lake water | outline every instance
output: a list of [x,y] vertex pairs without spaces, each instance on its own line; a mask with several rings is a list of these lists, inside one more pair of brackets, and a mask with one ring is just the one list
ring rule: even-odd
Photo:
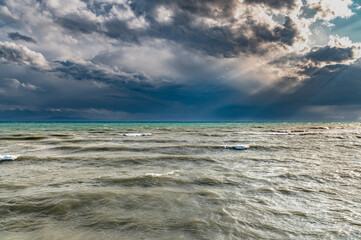
[[361,123],[0,123],[0,239],[8,240],[12,239],[95,239],[173,239],[337,239],[361,239]]

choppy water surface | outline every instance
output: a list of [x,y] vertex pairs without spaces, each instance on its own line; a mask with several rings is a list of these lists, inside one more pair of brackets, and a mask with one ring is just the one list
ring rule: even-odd
[[248,123],[136,123],[0,123],[0,239],[207,239],[361,239],[361,123]]

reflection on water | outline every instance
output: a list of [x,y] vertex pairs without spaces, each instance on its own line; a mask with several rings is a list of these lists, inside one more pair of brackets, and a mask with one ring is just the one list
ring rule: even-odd
[[361,239],[361,124],[355,123],[154,123],[0,123],[0,239],[318,239]]

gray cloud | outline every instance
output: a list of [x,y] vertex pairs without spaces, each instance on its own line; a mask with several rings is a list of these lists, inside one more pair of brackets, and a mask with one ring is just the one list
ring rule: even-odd
[[96,22],[83,18],[80,16],[73,14],[55,19],[56,24],[57,23],[64,28],[67,29],[72,32],[77,33],[89,34],[95,32],[101,32],[100,28],[100,24]]
[[299,79],[312,77],[319,74],[319,72],[334,72],[341,68],[355,63],[361,56],[361,47],[360,43],[353,43],[346,37],[341,38],[337,36],[332,36],[330,42],[325,46],[317,46],[301,54],[293,53],[271,61],[269,64],[283,69],[286,73],[290,72],[291,74],[284,76],[284,79],[295,79],[291,81],[285,81],[281,80],[282,84],[279,89],[286,87],[286,82],[290,82],[289,86],[295,85],[293,87],[300,83]]
[[17,32],[9,32],[8,35],[9,38],[16,41],[17,40],[22,40],[27,42],[36,43],[37,43],[34,39],[25,35],[23,35]]
[[48,64],[46,60],[42,54],[40,53],[35,52],[22,45],[18,45],[14,43],[6,42],[0,42],[0,62],[5,63],[16,63],[21,65],[25,65],[33,67],[44,68],[48,68]]
[[311,76],[310,76],[299,85],[296,91],[288,91],[280,92],[280,89],[290,85],[290,81],[295,81],[295,79],[284,79],[277,82],[252,95],[242,99],[217,110],[216,114],[227,116],[231,119],[286,120],[310,121],[319,120],[331,121],[329,120],[348,121],[360,120],[361,116],[361,83],[358,77],[361,72],[360,66],[347,66],[339,64],[337,65],[329,65],[319,69]]
[[140,42],[139,38],[143,36],[147,36],[147,34],[141,30],[135,30],[129,29],[126,22],[117,20],[111,20],[113,21],[109,21],[104,24],[106,29],[103,33],[107,36],[116,39],[121,40],[127,42],[139,44]]
[[[257,25],[253,27],[254,37],[249,41],[262,42],[278,42],[282,44],[291,45],[294,43],[296,36],[297,38],[298,31],[295,25],[291,19],[292,18],[286,17],[285,16],[285,21],[282,27],[276,27],[273,29],[268,29],[270,28],[264,25]],[[255,46],[256,49],[259,46]]]
[[201,26],[194,27],[191,23],[184,22],[185,19],[175,20],[174,24],[179,24],[179,28],[167,27],[155,24],[149,35],[167,39],[181,43],[186,47],[202,51],[207,54],[212,56],[237,57],[240,53],[265,54],[269,49],[262,46],[262,44],[273,43],[281,45],[292,45],[298,33],[290,18],[286,18],[285,24],[281,27],[270,28],[268,25],[263,25],[255,23],[251,20],[247,21],[247,28],[252,31],[252,35],[246,36],[241,32],[246,31],[245,26],[241,26],[236,32],[231,26],[215,27],[208,28]]
[[0,87],[2,87],[6,89],[19,89],[32,90],[36,90],[39,88],[34,85],[30,83],[24,83],[19,81],[19,80],[12,78],[4,78],[0,83]]
[[[212,116],[213,108],[223,104],[230,97],[234,97],[240,93],[230,86],[215,82],[209,82],[206,77],[193,81],[188,84],[181,84],[173,82],[154,85],[148,82],[145,76],[133,74],[138,80],[131,81],[123,76],[114,74],[91,64],[82,64],[70,62],[60,62],[55,72],[39,72],[34,69],[29,70],[22,66],[7,66],[7,72],[2,71],[6,66],[0,64],[0,79],[4,84],[0,86],[0,90],[2,87],[7,94],[0,94],[0,120],[15,118],[24,113],[24,120],[39,119],[45,116],[49,119],[65,120],[70,119],[144,120],[178,120],[180,112],[183,119],[205,119]],[[28,88],[30,84],[39,88],[41,91],[32,90]]]
[[[238,25],[234,18],[234,12],[239,3],[236,1],[214,1],[194,1],[190,2],[184,1],[175,1],[168,5],[165,1],[136,1],[131,4],[132,8],[137,14],[146,13],[146,19],[152,24],[146,35],[156,38],[163,38],[178,42],[188,47],[202,51],[210,55],[228,57],[235,57],[240,53],[258,53],[263,54],[268,51],[267,47],[261,46],[266,43],[271,43],[292,45],[297,37],[298,31],[291,18],[286,17],[283,26],[272,27],[267,24],[261,24],[254,20],[251,15],[247,16],[247,20],[243,25]],[[172,25],[165,25],[156,21],[154,14],[156,8],[163,5],[163,4],[169,7],[174,13]],[[223,26],[216,26],[210,27],[203,24],[196,25],[193,23],[204,17],[228,22]],[[247,31],[247,35],[242,33]]]
[[336,62],[341,63],[348,60],[355,60],[354,47],[348,47],[344,48],[336,47],[326,46],[324,47],[314,49],[305,56],[306,59],[310,59],[314,62]]
[[[327,104],[327,97],[333,105],[341,106],[346,103],[330,95],[335,94],[335,88],[321,91],[334,76],[356,61],[360,54],[360,46],[348,40],[316,47],[309,44],[316,39],[308,39],[309,31],[313,32],[312,24],[321,26],[318,21],[324,14],[326,22],[339,17],[351,16],[349,12],[340,11],[327,0],[313,1],[318,3],[310,6],[307,1],[293,0],[282,1],[278,0],[194,0],[190,1],[178,0],[171,1],[161,0],[108,1],[104,0],[88,1],[33,0],[25,1],[0,0],[0,31],[4,39],[7,35],[13,41],[21,40],[33,50],[23,45],[7,42],[0,42],[0,66],[0,88],[3,93],[0,97],[0,111],[17,117],[22,115],[36,118],[48,116],[52,119],[109,119],[169,119],[225,119],[254,118],[259,119],[286,118],[306,105],[311,109]],[[39,41],[37,45],[28,44],[36,40],[19,33],[30,33]],[[347,104],[358,103],[358,97],[352,97]],[[313,92],[320,92],[323,98],[316,99]],[[354,81],[346,81],[350,86],[359,87]],[[310,13],[306,16],[302,11],[307,7]],[[273,87],[260,92],[261,86]]]
[[278,9],[283,8],[288,8],[290,9],[296,6],[297,0],[246,0],[243,2],[250,4],[261,4],[274,8]]
[[[185,47],[202,52],[208,55],[226,57],[237,57],[240,53],[253,54],[265,54],[271,48],[266,44],[272,44],[276,47],[291,46],[298,39],[299,31],[293,20],[289,16],[285,17],[284,23],[273,26],[266,22],[259,22],[251,13],[247,13],[247,20],[240,24],[235,17],[235,12],[238,7],[242,7],[240,2],[233,0],[222,1],[218,0],[176,1],[166,1],[162,0],[150,1],[137,0],[128,4],[102,3],[93,3],[87,2],[87,9],[78,12],[60,13],[54,10],[49,10],[53,15],[54,22],[76,37],[80,34],[88,34],[95,33],[102,34],[111,38],[131,43],[140,44],[145,39],[164,39],[177,42]],[[171,11],[172,24],[165,24],[157,19],[158,11],[162,6]],[[221,25],[212,25],[202,22],[207,20],[225,22]],[[144,19],[143,27],[134,27],[134,21],[141,21],[138,19]],[[273,1],[272,6],[278,7],[277,1]],[[48,5],[43,2],[43,9],[47,9]],[[285,5],[291,7],[291,1]]]
[[176,0],[172,1],[160,0],[149,1],[143,0],[136,0],[138,1],[133,1],[130,5],[132,9],[137,15],[141,15],[145,13],[149,16],[154,17],[155,9],[160,6],[166,6],[176,11],[178,16],[184,15],[181,18],[189,17],[187,18],[191,19],[195,16],[207,17],[222,18],[232,18],[235,10],[240,3],[236,0],[196,0],[188,1]]

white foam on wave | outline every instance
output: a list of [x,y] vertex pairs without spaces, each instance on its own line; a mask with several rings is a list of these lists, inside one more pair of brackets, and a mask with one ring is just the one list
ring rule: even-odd
[[125,133],[121,134],[118,134],[122,136],[132,137],[145,136],[149,136],[153,134],[150,133]]
[[269,135],[289,135],[292,133],[288,130],[277,130],[279,131],[269,133]]
[[249,149],[249,146],[247,145],[236,145],[234,146],[226,146],[225,148],[229,149],[238,150],[245,150]]
[[15,160],[18,156],[12,155],[0,155],[0,161],[11,161]]
[[159,177],[164,176],[164,174],[150,173],[146,173],[145,176],[152,177]]
[[175,170],[162,174],[154,173],[146,173],[145,176],[158,177],[173,175],[174,174],[179,172],[181,171]]

